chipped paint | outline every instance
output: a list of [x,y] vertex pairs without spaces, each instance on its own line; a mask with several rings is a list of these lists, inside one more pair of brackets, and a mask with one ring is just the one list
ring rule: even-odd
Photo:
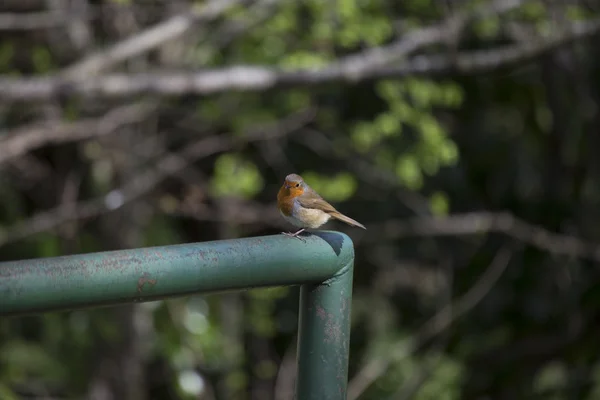
[[155,284],[156,286],[157,280],[155,279],[151,279],[149,274],[145,272],[142,276],[138,279],[137,288],[138,293],[141,293],[143,291],[144,285],[148,284],[150,287],[154,287]]
[[327,317],[327,313],[325,311],[321,306],[317,305],[316,308],[316,312],[318,317],[323,320]]
[[324,339],[326,343],[336,343],[342,339],[342,331],[341,324],[332,314],[328,314],[327,319],[325,323],[324,335]]
[[297,399],[326,399],[339,400],[346,399],[350,334],[350,322],[352,286],[353,263],[349,262],[343,269],[343,272],[318,285],[303,285],[301,292],[301,320],[304,325],[300,327],[299,338],[299,366],[297,382]]

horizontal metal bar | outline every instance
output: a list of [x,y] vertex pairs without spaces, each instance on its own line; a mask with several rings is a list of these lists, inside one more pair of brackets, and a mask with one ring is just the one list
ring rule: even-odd
[[195,293],[221,291],[257,287],[291,285],[322,282],[344,272],[352,262],[354,255],[353,246],[349,237],[339,232],[319,231],[303,237],[304,241],[281,235],[146,248],[0,263],[0,316],[27,314],[47,311],[146,301]]

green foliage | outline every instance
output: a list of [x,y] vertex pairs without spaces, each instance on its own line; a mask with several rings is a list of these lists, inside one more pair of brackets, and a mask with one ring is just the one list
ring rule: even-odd
[[272,337],[276,335],[277,331],[276,321],[273,319],[273,315],[277,300],[284,298],[289,292],[289,288],[285,287],[277,287],[279,288],[260,289],[256,289],[248,291],[248,298],[249,300],[247,318],[246,318],[251,329],[257,336],[264,337]]
[[499,17],[492,16],[487,18],[483,18],[475,22],[474,27],[474,31],[482,38],[494,38],[499,34],[501,26]]
[[441,192],[435,192],[430,199],[430,207],[433,214],[437,216],[443,216],[448,214],[449,210],[449,203],[448,196]]
[[0,185],[0,215],[5,223],[13,224],[19,221],[25,211],[23,206],[22,197],[18,194],[20,193],[8,185]]
[[[145,232],[144,243],[145,246],[157,246],[181,243],[182,239],[179,234],[179,231],[170,223],[171,221],[163,215],[157,215],[152,220],[148,228]],[[178,204],[175,199],[171,198],[169,199],[163,198],[161,202],[163,205],[163,210],[170,211],[177,209]]]
[[218,197],[223,196],[228,196],[246,198],[251,198],[263,190],[263,180],[257,168],[253,163],[244,160],[238,156],[233,154],[224,154],[219,157],[215,163],[215,171],[214,176],[211,182],[211,187],[214,195]]
[[39,235],[36,239],[38,249],[37,252],[39,255],[39,257],[55,257],[61,255],[61,251],[59,238],[55,235],[47,233]]
[[537,373],[534,382],[534,387],[537,392],[543,393],[549,390],[554,390],[564,386],[567,382],[568,370],[560,363],[550,363]]
[[357,187],[357,183],[355,177],[348,173],[340,173],[333,176],[326,176],[310,171],[302,173],[302,175],[305,181],[316,191],[322,196],[332,202],[341,202],[346,200],[353,196]]
[[46,73],[54,69],[54,63],[51,55],[49,51],[46,47],[37,47],[33,49],[32,56],[32,60],[35,70],[39,73]]
[[327,65],[330,61],[327,57],[307,51],[298,51],[290,54],[282,59],[281,63],[281,67],[293,70],[300,69],[309,69],[313,68],[320,67]]
[[599,395],[600,397],[600,363],[596,363],[593,367],[591,373],[591,381],[594,383],[589,395],[589,399],[593,399],[598,398]]
[[522,19],[523,21],[532,22],[535,24],[535,28],[540,32],[547,34],[553,33],[556,28],[556,23],[551,21],[545,1],[533,1],[524,3],[521,7],[517,8],[514,12],[518,19]]
[[407,154],[398,158],[395,171],[396,174],[403,185],[410,189],[415,190],[419,189],[423,183],[423,176],[419,161],[413,154]]
[[256,102],[249,101],[247,108],[240,111],[234,120],[230,122],[233,130],[235,134],[242,135],[249,129],[251,129],[256,126],[264,126],[277,121],[277,116],[272,111],[261,108],[256,108],[251,105]]
[[459,385],[464,375],[464,369],[460,362],[444,356],[425,357],[425,361],[418,360],[416,366],[420,365],[423,361],[427,366],[429,363],[433,364],[431,368],[432,374],[415,396],[414,400],[455,399],[461,399],[461,394],[459,389]]
[[4,42],[0,44],[0,72],[6,73],[11,71],[11,65],[13,58],[15,54],[15,47],[13,43],[9,42]]
[[46,384],[53,385],[64,381],[68,374],[60,360],[56,358],[39,345],[38,343],[15,339],[4,343],[0,349],[0,360],[7,367],[4,372],[11,383],[25,384],[31,379],[42,380]]
[[[351,132],[352,143],[359,152],[366,153],[376,149],[376,152],[382,151],[387,143],[402,143],[406,150],[396,149],[395,156],[386,151],[382,158],[388,166],[394,163],[394,170],[400,181],[410,189],[417,190],[422,186],[424,175],[434,175],[441,167],[452,165],[458,160],[458,150],[455,143],[449,138],[444,127],[432,114],[435,107],[455,108],[460,106],[464,96],[461,87],[451,81],[437,82],[423,79],[412,78],[402,81],[384,81],[377,84],[377,93],[388,103],[388,109],[380,113],[371,121],[358,121]],[[415,139],[402,139],[403,125],[419,135]],[[396,158],[396,162],[390,163],[390,156]]]
[[227,375],[226,382],[231,389],[235,391],[240,391],[245,390],[248,384],[248,376],[242,371],[238,370],[232,372]]
[[20,400],[20,396],[19,398],[16,393],[10,389],[9,385],[4,384],[0,382],[0,398],[7,400]]
[[578,5],[567,5],[566,10],[566,16],[568,20],[574,21],[585,20],[585,19],[590,17],[591,16],[589,12],[584,8]]
[[527,20],[534,21],[539,21],[547,17],[547,9],[543,1],[540,0],[536,1],[526,2],[523,6],[518,8],[514,13],[518,15]]
[[393,354],[399,354],[399,348],[404,348],[403,357],[396,358],[385,374],[367,392],[366,398],[387,398],[392,393],[396,393],[391,398],[400,397],[399,388],[407,388],[413,382],[423,376],[427,377],[425,378],[422,385],[418,386],[413,399],[423,400],[446,399],[450,400],[462,398],[459,388],[460,383],[464,376],[465,372],[463,365],[458,361],[444,355],[436,354],[426,354],[421,356],[412,352],[413,339],[409,337],[399,339],[387,338],[381,338],[376,351],[377,357],[389,359],[390,349],[394,349]]
[[302,109],[310,105],[311,100],[311,96],[309,92],[305,90],[301,89],[297,89],[295,90],[291,90],[286,93],[282,96],[286,104],[288,110],[297,110]]

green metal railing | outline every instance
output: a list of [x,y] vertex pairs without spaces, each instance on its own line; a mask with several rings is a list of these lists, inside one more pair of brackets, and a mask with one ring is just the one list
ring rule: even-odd
[[298,400],[329,400],[346,399],[354,251],[350,237],[337,232],[321,231],[305,237],[303,241],[281,235],[86,254],[0,263],[0,316],[12,316],[50,311],[148,301],[189,294],[272,286],[301,285],[298,348],[298,372],[296,391]]

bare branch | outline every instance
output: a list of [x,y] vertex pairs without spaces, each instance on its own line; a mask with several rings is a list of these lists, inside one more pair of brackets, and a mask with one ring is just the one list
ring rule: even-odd
[[86,79],[114,66],[119,63],[152,50],[187,33],[198,23],[216,18],[231,7],[239,2],[239,0],[213,0],[199,10],[193,9],[186,13],[176,16],[158,24],[142,32],[120,42],[105,50],[98,51],[87,58],[62,71],[61,75],[66,78],[74,80]]
[[217,50],[222,48],[238,37],[241,36],[273,15],[276,11],[276,6],[283,0],[261,0],[253,4],[247,9],[248,16],[239,21],[229,21],[214,32],[211,32],[211,37],[206,41],[209,43]]
[[[551,254],[600,261],[600,245],[588,242],[574,236],[553,233],[539,226],[534,225],[520,219],[508,213],[472,212],[474,213],[456,214],[445,217],[422,217],[401,221],[388,221],[375,229],[385,237],[391,239],[397,239],[405,237],[440,236],[459,236],[490,233],[494,232],[501,233],[530,245]],[[366,236],[364,240],[380,240],[381,238]]]
[[352,69],[359,72],[364,69],[369,70],[374,68],[386,66],[395,61],[400,61],[409,55],[430,45],[446,42],[459,34],[462,29],[469,23],[493,14],[498,15],[517,8],[528,1],[526,0],[496,0],[471,10],[462,11],[438,24],[425,27],[408,32],[399,40],[389,45],[368,49],[356,55],[352,55],[344,58],[336,65],[342,69]]
[[350,57],[344,62],[335,63],[327,67],[309,70],[288,71],[276,68],[247,66],[239,66],[196,72],[174,72],[106,75],[75,82],[68,82],[57,76],[37,77],[26,79],[0,78],[0,101],[47,100],[55,96],[94,96],[116,98],[146,94],[169,96],[212,94],[227,91],[262,91],[282,87],[314,86],[339,82],[352,83],[362,81],[387,78],[396,78],[412,75],[432,76],[463,75],[485,72],[526,62],[570,43],[598,34],[600,30],[600,19],[578,23],[559,35],[522,44],[507,46],[495,49],[461,53],[454,55],[419,55],[393,66],[379,66],[381,60],[375,56],[372,67],[364,58]]
[[508,266],[513,252],[509,246],[504,246],[497,254],[491,264],[473,286],[459,299],[443,308],[417,330],[408,346],[396,347],[387,357],[374,359],[363,366],[349,383],[348,390],[348,399],[353,400],[357,399],[373,382],[384,374],[392,363],[400,360],[414,353],[427,341],[450,327],[453,322],[473,309],[490,291]]
[[121,188],[115,189],[104,196],[75,204],[64,204],[51,210],[42,212],[6,230],[0,230],[0,246],[22,239],[35,234],[53,229],[65,223],[98,216],[104,213],[116,210],[150,192],[161,182],[169,176],[177,174],[194,161],[230,149],[234,146],[240,144],[273,139],[288,134],[313,119],[315,114],[314,109],[308,108],[290,116],[269,126],[261,126],[248,132],[243,136],[233,138],[229,135],[213,136],[201,139],[187,146],[178,153],[169,153],[158,160],[123,184]]
[[125,125],[137,122],[143,119],[156,107],[152,104],[146,103],[133,103],[135,104],[120,107],[112,110],[100,118],[92,118],[70,123],[61,121],[55,121],[45,124],[22,128],[9,132],[7,136],[0,137],[0,165],[7,161],[24,154],[30,151],[48,144],[70,142],[106,135]]
[[58,26],[65,25],[73,17],[63,13],[52,11],[50,12],[20,13],[4,13],[0,14],[0,31],[4,31],[8,30],[13,31],[26,31],[31,30],[52,28]]

